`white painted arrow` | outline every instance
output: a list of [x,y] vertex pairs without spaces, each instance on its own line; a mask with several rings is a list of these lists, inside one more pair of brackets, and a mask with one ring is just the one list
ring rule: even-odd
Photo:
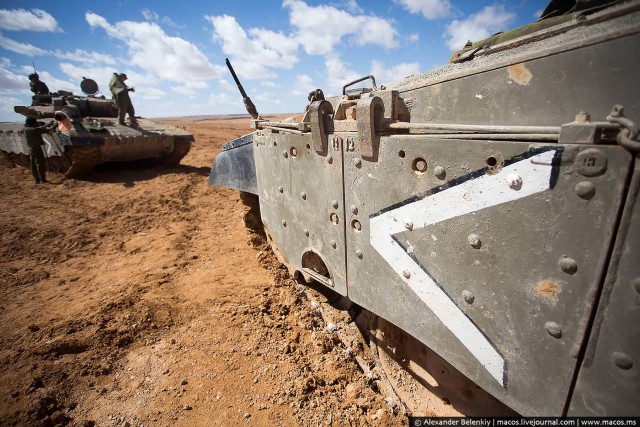
[[472,178],[451,187],[373,216],[370,219],[370,243],[409,287],[459,340],[497,381],[504,387],[505,361],[488,339],[451,299],[420,264],[399,244],[394,235],[409,230],[414,230],[494,206],[506,203],[545,191],[550,188],[553,159],[557,150],[549,150],[505,166],[499,173]]

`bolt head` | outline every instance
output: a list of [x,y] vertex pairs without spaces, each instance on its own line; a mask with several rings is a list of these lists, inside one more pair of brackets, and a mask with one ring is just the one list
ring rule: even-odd
[[557,323],[553,322],[546,322],[545,325],[545,329],[548,333],[551,336],[558,339],[562,337],[562,332],[561,328]]
[[355,255],[356,253],[357,258],[361,259],[363,258],[363,254],[361,250],[356,250]]
[[353,223],[353,227],[356,231],[360,231],[362,227],[360,222],[356,220],[354,220]]
[[359,168],[362,166],[362,160],[359,158],[354,158],[353,161],[354,165]]
[[332,164],[333,162],[333,157],[330,155],[328,155],[327,159],[327,163]]
[[574,189],[575,193],[582,199],[588,200],[592,199],[595,194],[595,187],[593,183],[588,181],[583,181],[578,183],[577,183]]
[[633,366],[633,361],[630,356],[624,353],[618,352],[613,352],[611,358],[615,365],[619,368],[625,370],[630,370]]
[[337,244],[335,240],[331,240],[330,244],[333,249],[334,247],[334,250],[337,246]]
[[445,179],[446,175],[446,171],[444,167],[439,165],[434,168],[434,174],[436,177],[437,178],[441,180]]
[[561,270],[566,273],[572,275],[576,273],[578,268],[577,263],[574,259],[567,257],[563,257],[558,261],[558,265]]
[[412,231],[414,226],[412,220],[408,218],[404,219],[404,225],[406,229]]
[[279,186],[278,189],[279,192],[282,193],[283,193],[283,189],[284,190],[282,186]]
[[475,298],[474,294],[471,292],[467,290],[465,290],[462,292],[462,296],[466,303],[471,304],[474,302]]
[[482,244],[481,239],[479,235],[474,233],[475,234],[470,234],[468,237],[468,242],[474,249],[478,249],[480,248]]
[[282,220],[282,224],[285,228],[287,225],[286,220]]
[[331,203],[331,204],[334,209],[338,209],[338,205],[339,206],[337,201],[335,200],[334,199]]
[[358,213],[358,209],[356,205],[351,205],[350,207],[352,214],[356,215]]
[[403,272],[403,276],[407,279],[409,279],[411,276],[411,274],[409,270],[404,270]]
[[514,173],[508,175],[506,179],[508,184],[511,189],[516,190],[516,191],[521,189],[522,185],[523,184],[522,179],[518,174]]
[[304,233],[306,237],[309,237],[310,233],[308,229],[304,229]]
[[307,198],[306,192],[302,192],[301,194],[301,198],[304,200],[308,199]]
[[283,156],[286,158],[288,158],[289,154],[288,151],[284,150],[283,152]]

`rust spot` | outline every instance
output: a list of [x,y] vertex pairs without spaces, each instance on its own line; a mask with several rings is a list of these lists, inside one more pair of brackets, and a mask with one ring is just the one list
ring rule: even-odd
[[554,298],[557,294],[561,292],[560,286],[553,280],[548,279],[542,281],[537,284],[536,289],[537,295],[548,298]]
[[524,86],[528,85],[533,77],[531,73],[523,63],[512,65],[507,68],[508,72],[509,78],[518,84]]

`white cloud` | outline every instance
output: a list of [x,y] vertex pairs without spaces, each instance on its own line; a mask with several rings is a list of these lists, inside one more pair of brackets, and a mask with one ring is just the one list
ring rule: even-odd
[[220,77],[224,71],[224,67],[211,65],[205,55],[193,44],[181,38],[169,36],[155,23],[126,21],[121,21],[111,25],[105,18],[91,12],[87,12],[85,17],[90,26],[104,29],[109,36],[125,43],[128,48],[130,62],[135,65],[162,79],[175,82],[192,81],[201,81]]
[[241,27],[234,17],[226,15],[220,16],[207,16],[206,18],[212,23],[214,31],[214,40],[221,43],[222,51],[230,57],[235,71],[241,78],[256,79],[271,78],[275,76],[270,70],[270,68],[290,69],[298,60],[297,53],[297,42],[293,39],[282,34],[267,30],[254,28],[249,30],[249,34]]
[[[70,89],[60,88],[61,87],[52,88],[48,81],[45,81],[49,86],[51,90],[58,90],[60,89],[73,91],[75,93],[81,93],[79,87],[83,77],[93,79],[98,84],[101,93],[108,97],[111,96],[108,86],[114,71],[111,67],[99,66],[78,65],[66,62],[64,62],[59,64],[59,68],[67,75],[70,77],[71,81],[75,82]],[[131,79],[131,74],[127,72],[129,79]]]
[[392,48],[398,45],[396,39],[397,33],[391,21],[374,16],[364,15],[352,15],[344,11],[331,6],[323,5],[313,7],[300,0],[283,0],[283,7],[288,8],[290,12],[289,21],[297,30],[296,39],[304,48],[307,53],[313,55],[332,55],[335,47],[346,36],[353,36],[353,41],[357,44],[373,44],[388,48]]
[[488,37],[497,32],[506,30],[516,17],[514,13],[507,11],[503,5],[492,5],[484,8],[479,12],[461,21],[457,20],[452,21],[447,27],[444,36],[447,46],[452,50],[462,49],[468,40],[475,42]]
[[64,59],[76,62],[91,63],[113,64],[117,63],[114,58],[107,54],[103,54],[95,52],[88,52],[81,49],[77,49],[73,52],[63,52],[59,50],[52,53],[60,59]]
[[32,45],[28,43],[24,43],[16,41],[12,39],[0,35],[0,47],[7,50],[20,54],[32,57],[33,56],[41,56],[49,54],[49,52],[45,50]]
[[168,26],[176,28],[185,28],[182,26],[173,21],[170,17],[166,16],[161,18],[156,12],[150,10],[150,9],[145,8],[141,10],[143,16],[147,21],[154,22],[160,22]]
[[407,40],[411,43],[417,43],[419,40],[419,33],[414,33],[407,36]]
[[183,85],[179,86],[175,86],[171,88],[172,92],[176,93],[180,95],[189,97],[194,98],[199,90],[208,88],[208,84],[206,82],[198,81],[186,81]]
[[155,87],[145,86],[147,87],[140,87],[141,89],[136,92],[136,95],[140,97],[143,100],[154,100],[163,99],[167,93]]
[[27,9],[15,9],[11,10],[5,9],[0,9],[0,29],[15,31],[57,32],[63,31],[59,26],[55,18],[51,15],[43,10],[39,9],[25,10]]
[[26,74],[21,75],[10,70],[14,68],[11,62],[8,58],[0,58],[0,91],[7,94],[7,91],[14,92],[16,91],[25,93],[29,92],[29,82]]
[[237,92],[237,88],[236,86],[231,84],[228,80],[222,79],[218,80],[218,83],[221,88],[226,90],[228,91],[232,91],[236,90]]
[[421,14],[425,19],[433,20],[446,17],[450,15],[452,11],[452,8],[449,0],[393,0],[412,14]]
[[326,58],[325,63],[327,79],[326,84],[326,91],[323,87],[324,96],[342,95],[342,89],[345,84],[364,76],[362,74],[348,68],[348,64],[344,63],[341,59],[336,56],[331,56]]
[[317,88],[316,84],[314,83],[312,78],[305,74],[297,75],[291,93],[297,96],[303,96],[308,97],[309,93]]
[[404,63],[398,64],[389,68],[384,68],[384,64],[376,60],[372,60],[371,74],[376,78],[376,82],[378,86],[394,83],[407,76],[421,72],[419,63]]
[[227,106],[239,111],[245,111],[244,106],[240,97],[234,97],[226,93],[212,93],[208,99],[208,103],[213,106]]
[[260,85],[265,87],[269,87],[274,88],[272,87],[277,87],[276,83],[275,83],[272,81],[264,80],[260,82]]

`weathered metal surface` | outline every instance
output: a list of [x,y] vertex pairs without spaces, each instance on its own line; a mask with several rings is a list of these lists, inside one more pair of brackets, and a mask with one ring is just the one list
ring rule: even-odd
[[321,258],[329,271],[334,290],[343,295],[347,294],[345,265],[344,202],[342,179],[342,144],[329,144],[326,155],[319,155],[313,146],[310,133],[303,136],[272,132],[267,130],[254,135],[254,151],[260,209],[263,221],[273,239],[281,249],[288,264],[301,271],[308,266],[303,263],[306,252],[313,252]]
[[[576,171],[577,164],[562,164],[559,157],[567,150],[572,158],[571,147],[557,146],[531,148],[522,143],[475,141],[442,141],[396,136],[381,139],[379,162],[362,161],[359,168],[349,161],[360,153],[345,153],[345,204],[356,206],[358,215],[349,215],[345,222],[360,221],[362,230],[347,229],[348,298],[399,326],[445,358],[468,377],[519,412],[529,415],[562,415],[576,363],[574,352],[587,329],[592,295],[597,290],[606,260],[628,169],[630,155],[619,147],[601,147],[610,164],[605,173],[589,179],[597,189],[595,197],[588,201],[575,194],[574,187],[585,178]],[[577,260],[577,271],[570,275],[557,264],[566,263],[565,256]],[[446,169],[445,182],[434,176],[436,165]],[[428,166],[423,173],[416,169],[416,159],[423,159]],[[505,160],[489,167],[498,157]]]
[[210,173],[209,184],[224,187],[232,188],[249,193],[258,194],[254,157],[253,135],[249,134],[232,141],[223,146],[223,151],[217,155]]
[[638,416],[640,409],[640,265],[638,261],[640,257],[640,206],[640,160],[636,157],[633,177],[628,190],[625,207],[597,312],[592,333],[588,340],[588,346],[578,374],[575,389],[570,403],[568,415],[620,416]]
[[[470,60],[404,79],[390,90],[361,90],[329,98],[334,114],[317,115],[319,104],[310,103],[310,128],[274,123],[255,134],[254,157],[263,220],[286,262],[292,267],[349,297],[351,301],[386,319],[441,356],[477,384],[523,415],[575,415],[629,412],[638,407],[638,314],[640,282],[637,266],[637,175],[628,187],[638,142],[632,124],[640,122],[640,93],[635,81],[640,58],[640,3],[628,2],[588,15],[554,29],[477,51]],[[614,105],[625,105],[625,116],[610,113]],[[601,384],[607,385],[604,391],[593,391]]]

